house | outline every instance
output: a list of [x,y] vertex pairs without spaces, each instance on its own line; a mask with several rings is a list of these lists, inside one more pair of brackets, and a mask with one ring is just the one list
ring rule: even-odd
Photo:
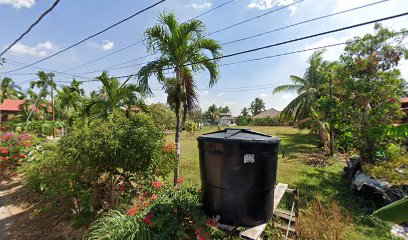
[[0,104],[1,117],[1,121],[5,121],[14,117],[14,116],[19,114],[22,110],[22,106],[25,102],[25,100],[18,100],[8,99],[4,99],[3,103]]
[[[22,113],[24,110],[23,111],[23,106],[26,102],[26,100],[5,99],[4,100],[0,105],[1,121],[6,121],[10,119],[11,119],[17,115]],[[29,110],[37,111],[37,107],[35,107],[33,103],[28,109]],[[47,111],[49,113],[53,112],[51,106],[47,104]],[[41,103],[41,107],[45,107],[46,105],[45,103]]]
[[261,118],[265,118],[269,117],[271,118],[279,116],[280,112],[273,108],[270,109],[262,112],[257,115],[253,116],[254,119]]
[[219,119],[215,120],[215,124],[213,124],[212,120],[210,119],[205,119],[203,122],[203,126],[209,126],[213,125],[223,126],[227,126],[236,125],[236,121],[237,117],[233,117],[230,113],[220,113]]
[[222,126],[227,126],[236,125],[236,121],[237,117],[233,117],[230,113],[221,113],[217,123],[217,125]]

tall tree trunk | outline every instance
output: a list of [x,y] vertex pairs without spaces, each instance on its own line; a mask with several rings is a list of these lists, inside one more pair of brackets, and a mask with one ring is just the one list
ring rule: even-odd
[[188,111],[188,109],[185,102],[184,104],[183,102],[183,110],[182,123],[181,127],[184,132],[186,128],[186,123]]
[[174,185],[177,185],[178,180],[179,176],[179,172],[180,156],[180,103],[179,101],[176,105],[175,111],[176,113],[176,126],[175,141],[177,153],[177,161],[176,166],[174,169]]
[[55,121],[55,113],[54,102],[53,89],[51,86],[51,98],[52,112],[52,120]]

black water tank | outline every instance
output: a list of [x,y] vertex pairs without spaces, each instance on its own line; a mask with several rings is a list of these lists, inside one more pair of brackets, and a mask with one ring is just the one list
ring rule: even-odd
[[243,226],[247,227],[254,226],[267,222],[272,216],[274,192],[274,188],[276,180],[278,151],[280,139],[246,129],[234,129],[230,128],[220,131],[211,133],[198,137],[200,164],[200,168],[204,209],[208,216],[213,217],[220,216],[220,223],[236,226]]

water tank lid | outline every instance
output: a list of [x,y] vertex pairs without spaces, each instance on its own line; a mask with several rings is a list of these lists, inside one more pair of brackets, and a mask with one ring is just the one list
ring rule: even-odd
[[226,129],[210,133],[208,133],[198,137],[197,140],[208,141],[221,141],[226,142],[231,141],[254,142],[259,142],[276,143],[280,142],[280,138],[274,137],[261,133],[252,130],[241,128],[226,128]]

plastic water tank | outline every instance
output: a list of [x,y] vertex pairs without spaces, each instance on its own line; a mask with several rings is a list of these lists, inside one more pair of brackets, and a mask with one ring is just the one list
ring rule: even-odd
[[276,181],[278,151],[280,140],[281,139],[246,129],[229,128],[224,130],[203,135],[197,138],[199,147],[201,182],[202,186],[203,202],[204,209],[209,217],[215,217],[220,216],[220,223],[236,226],[244,226],[249,227],[258,225],[266,222],[271,218],[273,209],[274,189]]

